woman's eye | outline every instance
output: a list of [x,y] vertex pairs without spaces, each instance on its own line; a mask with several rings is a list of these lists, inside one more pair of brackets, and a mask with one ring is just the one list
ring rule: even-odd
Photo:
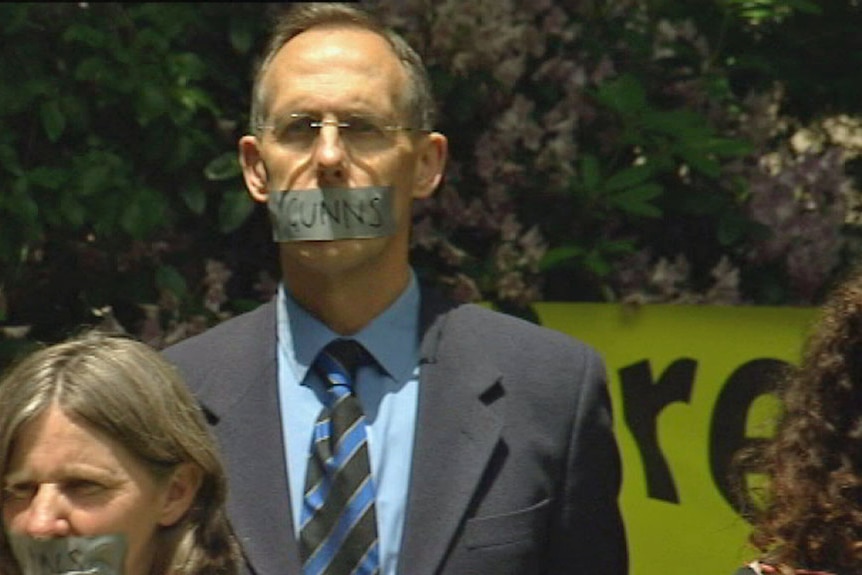
[[80,479],[82,480],[73,480],[66,483],[65,489],[72,494],[81,496],[94,495],[102,492],[105,488],[103,485],[94,481]]
[[18,501],[31,499],[36,491],[36,487],[34,484],[26,483],[20,483],[18,484],[13,484],[4,486],[3,491],[3,500],[16,500]]

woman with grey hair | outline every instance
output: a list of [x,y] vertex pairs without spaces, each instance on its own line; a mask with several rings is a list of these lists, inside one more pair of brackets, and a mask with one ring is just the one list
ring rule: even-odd
[[135,575],[235,575],[240,551],[225,514],[226,478],[216,446],[207,430],[204,415],[175,370],[152,348],[132,339],[94,332],[39,350],[16,365],[0,380],[0,478],[2,482],[2,530],[0,534],[0,573],[7,575],[34,575],[76,572]]

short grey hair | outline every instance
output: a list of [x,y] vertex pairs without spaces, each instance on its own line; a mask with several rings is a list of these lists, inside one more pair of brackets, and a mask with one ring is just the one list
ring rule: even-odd
[[292,5],[276,19],[267,46],[254,75],[250,116],[250,129],[252,134],[259,135],[262,126],[267,123],[267,96],[264,92],[262,81],[276,55],[287,42],[301,33],[316,27],[335,26],[347,26],[361,28],[377,34],[386,40],[405,69],[408,86],[400,104],[412,128],[429,131],[433,129],[436,118],[436,109],[430,81],[422,59],[403,37],[386,26],[370,13],[348,3],[334,2],[300,2]]

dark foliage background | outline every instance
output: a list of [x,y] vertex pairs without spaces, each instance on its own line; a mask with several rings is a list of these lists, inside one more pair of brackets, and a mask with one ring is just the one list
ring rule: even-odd
[[[425,56],[441,107],[441,129],[450,136],[453,158],[438,197],[417,207],[414,254],[419,274],[448,286],[462,300],[488,300],[510,312],[530,316],[530,303],[540,300],[812,305],[855,263],[859,249],[859,193],[862,87],[862,9],[856,0],[706,0],[694,3],[653,0],[475,0],[372,2]],[[266,219],[245,195],[235,156],[235,144],[246,124],[251,70],[277,4],[179,3],[6,3],[0,11],[0,365],[31,345],[63,339],[84,324],[124,329],[159,348],[197,332],[270,298],[278,275]]]

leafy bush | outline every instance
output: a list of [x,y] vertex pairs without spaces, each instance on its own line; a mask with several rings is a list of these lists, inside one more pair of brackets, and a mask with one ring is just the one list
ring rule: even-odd
[[[461,300],[488,300],[513,313],[529,315],[529,303],[541,299],[598,301],[811,304],[854,262],[859,248],[858,177],[862,137],[859,105],[860,7],[850,0],[717,0],[695,3],[624,0],[597,3],[508,0],[409,2],[378,0],[374,5],[419,48],[428,63],[441,109],[440,129],[450,136],[452,160],[438,197],[417,206],[413,256],[420,274],[449,286]],[[0,66],[0,169],[0,363],[30,342],[59,340],[84,323],[123,328],[160,348],[270,298],[278,271],[264,213],[247,200],[236,163],[235,142],[245,129],[253,58],[259,53],[274,4],[0,4],[0,29],[6,42]]]
[[[246,109],[249,61],[265,26],[255,7],[198,4],[11,4],[0,5],[0,26],[6,44],[0,66],[0,169],[4,189],[0,197],[0,292],[4,293],[0,316],[7,324],[31,326],[30,336],[41,341],[62,338],[79,324],[100,321],[107,312],[120,316],[127,329],[140,333],[147,318],[139,304],[155,304],[167,298],[174,303],[162,305],[162,323],[207,313],[200,298],[190,297],[203,278],[206,257],[227,258],[238,229],[250,217],[251,207],[238,176],[234,147]],[[219,319],[211,313],[206,324]]]

